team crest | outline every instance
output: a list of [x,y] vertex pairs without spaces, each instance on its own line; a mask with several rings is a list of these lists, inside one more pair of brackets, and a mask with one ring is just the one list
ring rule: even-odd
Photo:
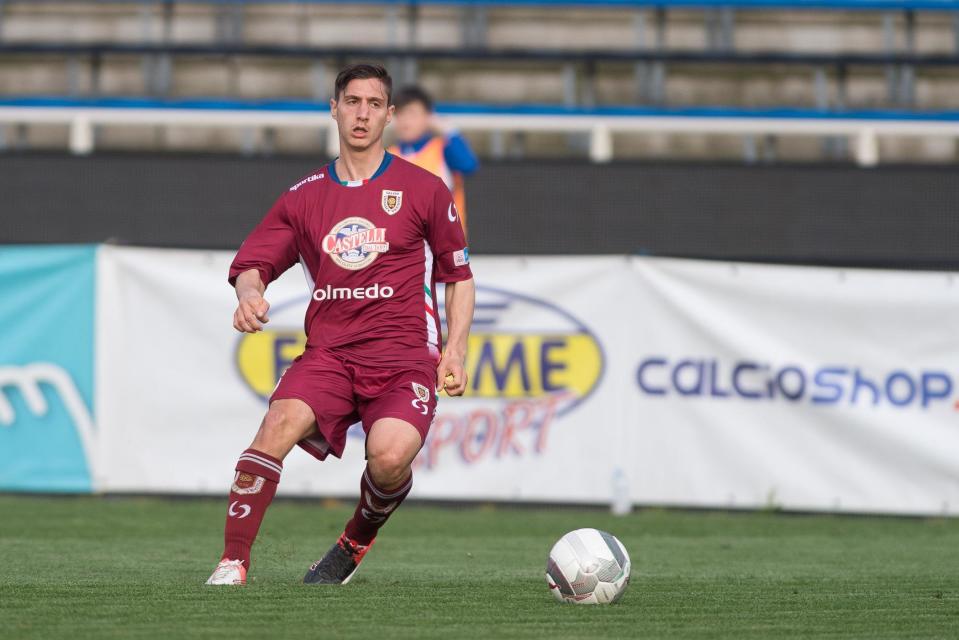
[[425,403],[428,403],[430,399],[430,393],[428,388],[420,384],[413,382],[411,384],[417,399]]
[[384,212],[390,215],[396,214],[399,210],[402,204],[403,191],[383,190],[382,193],[382,200],[381,202]]
[[264,486],[264,478],[243,472],[237,471],[235,477],[233,484],[231,488],[232,492],[241,495],[246,495],[259,494]]

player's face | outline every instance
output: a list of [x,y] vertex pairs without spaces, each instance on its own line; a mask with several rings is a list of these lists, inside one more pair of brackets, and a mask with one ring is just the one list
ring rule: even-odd
[[354,150],[360,151],[380,143],[385,127],[391,120],[394,108],[389,104],[384,86],[378,78],[352,80],[341,93],[338,100],[331,100],[331,112],[337,123],[341,142]]
[[411,102],[400,109],[396,111],[394,128],[398,139],[402,142],[415,142],[424,136],[429,131],[431,114],[421,102]]

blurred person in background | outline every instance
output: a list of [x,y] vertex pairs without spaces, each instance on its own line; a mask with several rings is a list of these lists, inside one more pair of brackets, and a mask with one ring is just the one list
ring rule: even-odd
[[398,91],[394,97],[395,111],[393,125],[397,140],[389,151],[441,177],[451,191],[465,234],[467,233],[467,213],[465,199],[464,176],[472,174],[478,167],[478,160],[464,137],[454,128],[435,113],[432,97],[419,86],[408,86]]

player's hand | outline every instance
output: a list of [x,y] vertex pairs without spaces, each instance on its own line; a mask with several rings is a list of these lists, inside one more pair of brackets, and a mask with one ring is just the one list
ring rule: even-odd
[[234,314],[233,325],[236,330],[241,332],[252,333],[262,330],[264,324],[270,320],[267,315],[270,305],[258,292],[253,292],[240,297],[238,306]]
[[467,375],[464,368],[464,358],[450,353],[445,353],[442,358],[437,368],[436,390],[445,390],[449,396],[461,396],[465,392],[467,383]]

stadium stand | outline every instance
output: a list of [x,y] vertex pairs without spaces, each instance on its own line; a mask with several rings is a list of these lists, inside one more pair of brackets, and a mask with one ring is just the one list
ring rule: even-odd
[[[418,81],[449,101],[461,127],[493,132],[473,142],[487,155],[585,155],[600,161],[615,157],[656,157],[667,147],[678,157],[839,158],[851,155],[865,166],[886,159],[954,160],[953,96],[959,88],[959,4],[953,1],[763,0],[731,2],[672,0],[562,0],[374,2],[344,7],[327,2],[272,2],[143,0],[139,2],[10,2],[0,2],[0,93],[7,97],[2,120],[14,125],[4,136],[10,146],[69,146],[82,153],[102,144],[109,148],[182,148],[176,140],[186,138],[206,149],[315,152],[323,149],[323,135],[275,132],[277,104],[297,103],[297,111],[323,110],[334,71],[345,61],[372,58],[386,61],[400,82]],[[195,122],[186,136],[107,126],[108,105],[116,123],[135,121],[160,127],[185,120],[184,110],[151,119],[143,116],[197,98],[222,100],[229,110],[247,113],[237,132],[197,131]],[[22,96],[48,96],[62,107],[99,106],[96,118],[42,115],[33,122],[16,119],[23,113],[10,110]],[[697,145],[662,141],[692,126],[699,132],[709,117],[718,142]],[[609,108],[622,109],[614,127],[584,127],[577,116],[600,116]],[[491,106],[525,128],[503,128],[489,118]],[[78,98],[150,98],[123,103],[70,103]],[[939,123],[914,141],[916,119]],[[642,119],[665,116],[686,117],[672,129],[660,121]],[[890,123],[849,130],[850,120]],[[95,120],[103,133],[96,137],[82,125]],[[822,132],[824,119],[846,122]],[[880,143],[876,136],[891,131],[897,139]],[[120,115],[119,107],[138,107],[136,115]],[[558,126],[559,109],[573,118]],[[785,140],[790,133],[817,139]],[[794,122],[783,127],[783,109]]]

